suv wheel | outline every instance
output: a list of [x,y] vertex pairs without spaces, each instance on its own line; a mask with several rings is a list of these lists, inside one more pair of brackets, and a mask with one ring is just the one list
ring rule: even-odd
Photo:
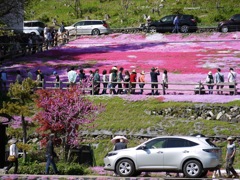
[[93,29],[92,31],[92,35],[100,35],[100,30],[98,29]]
[[135,173],[135,169],[134,165],[132,161],[128,159],[124,159],[120,160],[117,164],[116,169],[117,174],[123,177],[129,177],[134,175]]
[[183,25],[182,27],[181,25],[180,31],[183,33],[188,33],[189,31],[189,26],[187,25]]
[[229,29],[227,26],[222,26],[221,28],[221,32],[226,33],[230,30]]
[[201,164],[198,161],[194,160],[189,160],[191,161],[187,161],[184,166],[183,169],[184,175],[188,178],[196,178],[201,177],[202,173],[203,173],[203,169]]
[[152,33],[156,33],[157,31],[156,27],[154,26],[150,26],[149,28],[149,32]]

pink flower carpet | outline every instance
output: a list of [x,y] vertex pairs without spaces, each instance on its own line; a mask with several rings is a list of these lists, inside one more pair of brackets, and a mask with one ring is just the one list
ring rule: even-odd
[[[51,72],[57,71],[62,81],[67,81],[66,72],[70,66],[83,67],[88,75],[90,70],[100,69],[100,74],[105,68],[108,72],[113,66],[122,67],[126,70],[132,71],[135,68],[138,74],[143,70],[146,72],[146,81],[150,83],[150,77],[149,73],[152,67],[158,67],[160,71],[159,81],[162,81],[162,73],[165,68],[168,72],[169,82],[191,82],[195,83],[200,81],[204,82],[208,72],[211,71],[215,74],[217,68],[221,68],[226,80],[229,68],[233,67],[237,73],[239,73],[240,57],[240,32],[228,33],[219,33],[184,34],[112,34],[104,36],[82,36],[75,40],[65,45],[40,53],[27,57],[20,58],[16,60],[4,62],[4,65],[14,79],[16,69],[21,70],[22,74],[26,74],[25,70],[29,67],[32,72],[41,69],[48,81],[55,79]],[[215,93],[212,95],[193,95],[193,92],[176,95],[173,92],[163,96],[164,101],[181,101],[204,102],[213,103],[217,102],[221,103],[238,100],[240,96],[218,95]],[[144,95],[131,95],[131,97],[125,95],[121,97],[131,100],[140,100],[146,98],[146,91]]]

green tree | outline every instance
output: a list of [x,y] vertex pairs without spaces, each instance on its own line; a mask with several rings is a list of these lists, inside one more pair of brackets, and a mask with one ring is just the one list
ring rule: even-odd
[[[8,95],[10,97],[10,101],[6,102],[3,102],[3,107],[4,108],[0,109],[0,113],[6,113],[12,116],[20,116],[21,120],[21,126],[23,133],[23,144],[25,144],[27,139],[27,127],[28,123],[25,118],[32,115],[34,110],[33,105],[34,95],[33,90],[36,86],[36,83],[32,80],[28,78],[21,83],[23,84],[14,83],[16,84],[10,84]],[[25,162],[26,159],[26,152],[24,149],[23,154],[23,158]]]

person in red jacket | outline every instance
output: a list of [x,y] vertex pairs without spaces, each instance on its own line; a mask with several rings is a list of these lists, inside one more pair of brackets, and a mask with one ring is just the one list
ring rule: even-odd
[[136,84],[135,84],[137,81],[136,82],[137,78],[137,74],[135,69],[133,69],[130,75],[130,79],[131,87],[132,91],[131,89],[131,94],[135,94],[135,92]]

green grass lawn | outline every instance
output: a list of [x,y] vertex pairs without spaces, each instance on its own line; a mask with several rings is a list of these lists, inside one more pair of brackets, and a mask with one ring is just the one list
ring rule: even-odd
[[[220,20],[229,19],[234,14],[239,13],[239,0],[220,0],[222,1],[214,0],[181,0],[178,2],[175,0],[167,0],[163,2],[154,0],[115,0],[91,0],[83,1],[79,0],[79,4],[77,0],[43,0],[39,1],[35,0],[29,0],[25,7],[25,20],[39,19],[52,26],[52,19],[55,18],[59,22],[64,21],[67,26],[81,19],[86,19],[87,16],[91,19],[104,19],[106,13],[111,17],[107,20],[111,27],[138,27],[140,23],[145,23],[144,14],[151,16],[153,20],[157,20],[166,15],[177,13],[191,14],[197,17],[199,25],[205,26],[206,25],[216,25]],[[79,18],[77,16],[77,12],[73,9],[78,9]]]

